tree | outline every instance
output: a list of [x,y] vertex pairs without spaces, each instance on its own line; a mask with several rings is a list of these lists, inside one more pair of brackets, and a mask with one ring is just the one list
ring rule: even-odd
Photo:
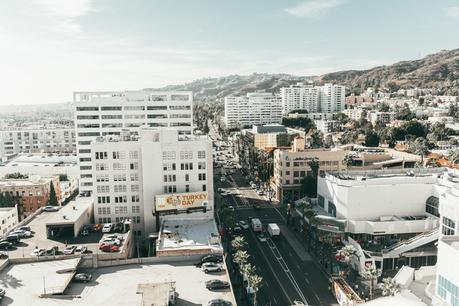
[[399,292],[399,286],[391,277],[387,277],[382,279],[382,283],[378,284],[378,286],[382,291],[382,295],[385,296],[392,296]]
[[234,258],[234,262],[238,264],[241,267],[248,263],[248,259],[250,256],[247,252],[247,251],[238,250],[234,255],[233,258]]
[[236,250],[240,250],[244,248],[247,243],[246,242],[243,236],[235,236],[231,242],[231,244],[232,248]]
[[349,169],[351,168],[354,162],[354,155],[349,153],[344,157],[343,162],[343,164],[346,165],[346,168]]
[[340,261],[346,264],[345,276],[346,275],[348,275],[350,271],[350,266],[352,261],[356,256],[357,258],[357,250],[354,246],[349,244],[345,246],[338,250],[336,255]]
[[228,227],[232,228],[235,224],[235,220],[234,211],[228,208],[229,207],[224,207],[221,211],[222,220],[224,224]]
[[365,139],[365,146],[370,147],[375,147],[379,146],[379,141],[380,141],[379,137],[377,133],[373,131],[370,131],[366,134]]
[[411,152],[421,156],[422,162],[424,158],[424,157],[429,151],[429,150],[432,146],[426,139],[422,137],[417,137],[414,142],[410,142],[408,143],[408,147]]
[[349,118],[346,114],[342,113],[336,113],[338,114],[333,114],[333,120],[335,120],[339,121],[341,125],[345,125],[349,120]]
[[56,193],[55,191],[53,182],[51,180],[50,185],[50,192],[48,201],[48,205],[54,206],[58,206],[58,203]]
[[253,274],[249,276],[249,282],[250,286],[253,290],[254,298],[253,296],[254,305],[257,305],[257,293],[259,290],[261,288],[263,279],[259,275],[255,274]]
[[318,148],[323,147],[323,134],[321,131],[317,130],[316,130],[311,134],[310,147],[313,148]]
[[453,164],[458,164],[459,162],[459,149],[455,149],[457,150],[450,150],[448,153],[448,160]]
[[377,268],[372,265],[370,266],[366,266],[360,273],[362,277],[363,278],[368,281],[369,281],[370,287],[370,299],[372,299],[373,295],[373,283],[375,279],[376,281],[381,274],[381,270],[379,269],[375,269]]

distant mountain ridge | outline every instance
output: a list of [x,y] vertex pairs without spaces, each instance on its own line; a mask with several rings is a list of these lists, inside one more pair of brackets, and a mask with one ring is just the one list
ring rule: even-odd
[[438,88],[443,94],[450,95],[459,95],[459,49],[445,50],[427,56],[419,60],[403,61],[390,65],[376,67],[365,70],[351,70],[335,72],[322,75],[314,78],[314,82],[336,82],[348,86],[352,91],[356,90],[357,92],[368,87],[385,88],[392,91],[401,88]]

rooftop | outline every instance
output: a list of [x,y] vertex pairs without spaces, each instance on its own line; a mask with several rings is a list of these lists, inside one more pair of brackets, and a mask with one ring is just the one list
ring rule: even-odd
[[230,290],[211,291],[206,289],[205,282],[217,278],[228,282],[227,274],[206,274],[191,263],[157,264],[134,264],[93,269],[86,271],[92,275],[93,280],[88,283],[73,283],[65,289],[63,296],[40,298],[44,285],[48,288],[54,286],[63,286],[66,282],[65,278],[73,274],[69,273],[57,274],[56,271],[72,267],[74,263],[70,260],[14,265],[0,272],[0,287],[6,288],[6,295],[3,301],[5,305],[35,305],[46,306],[63,305],[122,306],[126,305],[141,306],[143,295],[138,292],[139,285],[149,283],[149,284],[171,282],[175,282],[178,295],[175,305],[179,306],[190,305],[206,305],[212,299],[220,298],[230,301],[235,305],[234,296]]
[[46,224],[72,224],[80,218],[82,214],[86,212],[89,207],[93,204],[93,197],[77,197],[76,200],[71,202],[67,205],[63,207],[57,212],[48,220],[47,220]]
[[401,178],[436,177],[447,170],[444,168],[415,168],[409,169],[389,169],[377,170],[355,171],[331,171],[326,173],[329,175],[335,177],[341,180],[357,180],[361,181],[378,179]]
[[222,248],[217,228],[213,219],[185,219],[182,217],[178,218],[174,217],[165,217],[162,224],[158,241],[158,250],[177,249],[205,249],[214,250],[221,253]]
[[59,154],[61,155],[55,154],[24,154],[10,160],[7,165],[14,166],[28,166],[32,165],[43,166],[52,166],[70,164],[77,165],[78,160],[76,155],[68,154],[69,155],[63,154]]
[[16,210],[16,209],[15,205],[14,207],[10,207],[0,208],[0,221],[4,216],[9,215],[10,211],[12,210]]
[[38,175],[31,175],[33,176],[29,176],[29,178],[25,179],[0,179],[0,187],[11,186],[9,187],[20,186],[32,186],[42,184],[49,184],[51,177],[42,177]]

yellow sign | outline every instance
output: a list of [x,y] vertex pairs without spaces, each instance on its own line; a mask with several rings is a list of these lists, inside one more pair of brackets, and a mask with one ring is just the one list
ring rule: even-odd
[[189,208],[204,207],[210,209],[208,202],[208,192],[193,192],[191,193],[185,193],[167,194],[159,195],[155,196],[155,203],[156,211],[175,210],[185,210]]

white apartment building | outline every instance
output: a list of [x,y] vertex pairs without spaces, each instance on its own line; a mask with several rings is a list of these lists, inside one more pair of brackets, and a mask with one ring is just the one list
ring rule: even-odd
[[71,127],[45,127],[31,127],[12,129],[0,130],[0,161],[6,161],[20,153],[53,152],[75,152],[76,143],[75,130]]
[[15,206],[13,207],[0,208],[0,237],[5,235],[5,234],[13,229],[18,223],[18,218],[17,207]]
[[137,132],[142,126],[157,127],[167,127],[177,129],[180,134],[191,135],[193,128],[193,100],[192,93],[187,91],[162,91],[140,90],[138,91],[96,92],[75,92],[74,97],[76,137],[80,171],[80,192],[90,194],[93,189],[92,164],[90,144],[96,137],[110,135],[120,135],[121,129],[129,129]]
[[306,110],[310,113],[314,113],[318,112],[329,113],[340,112],[344,110],[345,106],[345,87],[340,85],[326,84],[323,86],[318,86],[306,85],[302,83],[297,83],[296,85],[292,85],[289,87],[284,87],[280,89],[282,100],[282,111],[285,116],[293,110]]
[[325,134],[339,131],[340,127],[340,122],[336,120],[315,120],[314,122],[318,130]]
[[384,124],[388,124],[394,120],[395,120],[396,116],[396,113],[394,112],[384,112],[376,111],[372,111],[367,114],[367,116],[368,120],[374,125],[378,122]]
[[117,136],[98,137],[90,146],[91,151],[92,181],[94,185],[94,212],[96,223],[119,222],[126,219],[131,219],[135,230],[140,234],[145,235],[153,232],[159,218],[155,218],[155,197],[167,195],[184,197],[188,195],[192,196],[196,193],[200,193],[199,197],[205,197],[208,204],[206,212],[196,212],[187,216],[208,217],[213,219],[213,187],[212,142],[205,136],[180,135],[178,130],[171,129],[141,129],[138,136],[127,133]]
[[362,119],[366,119],[365,114],[363,109],[359,108],[354,108],[356,109],[346,109],[342,111],[348,118],[353,120],[358,121]]
[[459,257],[459,171],[450,172],[448,176],[449,180],[455,183],[453,187],[441,194],[439,200],[439,209],[441,221],[441,226],[440,237],[438,243],[438,252],[436,284],[436,296],[433,300],[433,305],[459,305],[459,266],[456,264]]
[[280,95],[273,95],[272,93],[260,92],[256,92],[252,93],[249,93],[245,96],[231,96],[225,97],[225,123],[228,128],[241,127],[254,125],[275,124],[280,124],[282,121],[282,101]]

